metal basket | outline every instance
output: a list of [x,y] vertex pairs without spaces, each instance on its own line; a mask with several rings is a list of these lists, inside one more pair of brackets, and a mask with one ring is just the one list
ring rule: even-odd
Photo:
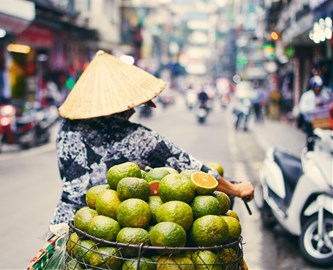
[[[207,247],[160,247],[154,246],[127,244],[116,242],[107,241],[90,235],[74,226],[71,221],[69,224],[69,233],[76,233],[80,239],[75,242],[69,238],[67,248],[67,259],[68,269],[101,269],[124,270],[144,269],[145,270],[177,270],[191,270],[198,269],[203,270],[207,269],[212,270],[244,270],[247,268],[243,259],[242,238],[240,237],[237,241],[223,245]],[[81,246],[81,240],[92,240],[95,246],[89,247]],[[80,246],[80,255],[75,253]],[[107,247],[109,251],[108,255],[105,252]]]

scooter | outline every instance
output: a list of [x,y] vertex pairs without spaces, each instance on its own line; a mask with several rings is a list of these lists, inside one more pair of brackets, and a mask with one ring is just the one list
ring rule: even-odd
[[206,103],[200,103],[198,107],[196,109],[196,116],[198,123],[203,124],[205,123],[209,112],[209,108],[208,108]]
[[189,110],[192,110],[195,106],[195,105],[197,102],[197,94],[193,91],[188,91],[186,94],[185,101],[186,99],[186,105]]
[[333,180],[332,176],[333,146],[332,142],[333,138],[333,132],[329,130],[318,129],[314,129],[315,139],[314,151],[302,150],[300,157],[294,155],[284,150],[273,148],[268,149],[266,155],[262,169],[260,171],[260,182],[255,191],[255,202],[261,213],[261,218],[264,226],[270,228],[279,224],[289,233],[298,237],[299,241],[300,250],[305,259],[319,266],[333,265]]
[[23,102],[15,103],[11,104],[5,104],[0,106],[0,152],[1,152],[3,144],[18,144],[23,150],[40,144],[47,143],[50,138],[50,128],[56,121],[58,116],[56,112],[50,108],[46,110],[37,108],[32,105]]

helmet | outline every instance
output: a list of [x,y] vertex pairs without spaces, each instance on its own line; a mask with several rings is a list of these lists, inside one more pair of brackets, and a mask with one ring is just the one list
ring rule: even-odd
[[323,82],[321,78],[322,77],[315,75],[317,76],[313,76],[310,80],[310,86],[311,88],[318,87],[316,88],[321,88],[323,84]]

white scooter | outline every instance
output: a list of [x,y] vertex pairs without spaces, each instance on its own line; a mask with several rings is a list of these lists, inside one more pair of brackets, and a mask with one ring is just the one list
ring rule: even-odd
[[314,129],[315,143],[314,151],[303,150],[299,158],[287,152],[274,148],[268,149],[266,155],[263,166],[260,172],[260,183],[257,187],[255,199],[255,202],[261,212],[261,218],[265,227],[273,227],[278,223],[288,232],[293,235],[298,236],[300,249],[305,259],[315,264],[322,266],[333,265],[333,180],[332,176],[333,172],[333,132],[330,130]]

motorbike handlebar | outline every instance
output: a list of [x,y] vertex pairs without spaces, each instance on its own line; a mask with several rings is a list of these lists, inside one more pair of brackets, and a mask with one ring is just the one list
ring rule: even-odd
[[247,196],[242,199],[244,203],[249,214],[250,215],[252,215],[252,212],[247,202],[248,202],[252,199],[248,196]]
[[[251,197],[249,196],[245,196],[247,197],[242,198],[242,202],[243,201],[245,206],[247,210],[249,215],[252,215],[252,211],[249,205],[248,204],[249,201],[251,201]],[[233,180],[229,177],[222,177],[232,183],[239,183],[239,181],[235,181]]]

